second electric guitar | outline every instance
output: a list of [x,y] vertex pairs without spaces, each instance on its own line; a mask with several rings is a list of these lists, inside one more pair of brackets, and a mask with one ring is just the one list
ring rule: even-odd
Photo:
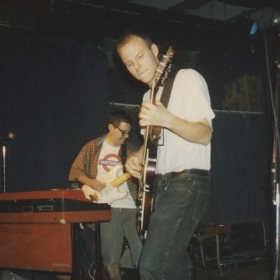
[[126,192],[120,192],[118,186],[131,177],[130,173],[125,173],[119,177],[118,178],[118,174],[123,167],[122,165],[117,165],[111,170],[103,177],[98,179],[102,182],[106,183],[106,187],[100,192],[98,192],[94,190],[89,186],[85,185],[82,186],[82,190],[84,193],[86,198],[90,199],[91,200],[96,203],[105,203],[109,204],[109,205],[116,200],[122,199],[128,195],[128,193]]

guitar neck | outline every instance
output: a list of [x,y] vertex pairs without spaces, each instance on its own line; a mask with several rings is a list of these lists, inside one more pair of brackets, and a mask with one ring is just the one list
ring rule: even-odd
[[131,177],[130,173],[126,172],[126,173],[112,181],[110,184],[111,186],[116,187],[118,186],[130,178],[131,178]]
[[[152,126],[147,126],[145,132],[143,146],[144,146],[143,153],[143,161],[142,165],[144,165],[147,157],[147,155],[148,141],[152,130]],[[150,94],[150,102],[151,104],[155,104],[156,100],[156,96],[155,92],[156,88],[156,79],[154,79],[151,89]]]

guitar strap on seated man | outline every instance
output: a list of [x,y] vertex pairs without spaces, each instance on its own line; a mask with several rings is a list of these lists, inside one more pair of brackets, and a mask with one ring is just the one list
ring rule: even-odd
[[[126,160],[126,149],[127,151],[126,146],[126,141],[121,147],[122,151],[121,149],[121,159],[123,167],[126,168],[124,167]],[[125,170],[124,171],[125,173]]]

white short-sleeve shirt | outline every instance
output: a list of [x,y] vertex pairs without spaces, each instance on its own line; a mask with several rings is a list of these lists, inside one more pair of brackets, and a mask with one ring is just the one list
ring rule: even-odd
[[[170,98],[167,109],[171,113],[183,119],[190,121],[199,121],[206,117],[210,126],[212,129],[212,120],[215,116],[210,104],[210,98],[207,85],[204,79],[197,71],[190,69],[182,69],[177,74],[174,81]],[[162,146],[158,146],[157,156],[156,173],[159,174],[163,174],[175,171],[181,171],[185,169],[190,169],[195,168],[199,169],[210,170],[211,164],[210,160],[211,148],[211,144],[205,145],[198,144],[187,141],[166,129],[163,129],[162,142],[163,140]],[[157,95],[157,100],[159,100],[161,96],[163,88],[159,88]],[[149,99],[150,91],[145,93],[143,100]]]

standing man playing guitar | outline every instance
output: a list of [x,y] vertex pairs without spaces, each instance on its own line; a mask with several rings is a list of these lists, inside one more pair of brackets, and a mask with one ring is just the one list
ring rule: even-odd
[[[117,178],[108,179],[108,174],[113,171],[125,162],[126,157],[138,149],[131,143],[126,141],[131,134],[132,119],[125,111],[119,110],[115,110],[107,116],[106,125],[108,133],[91,141],[84,146],[73,163],[71,169],[69,177],[69,181],[77,181],[91,189],[93,193],[97,192],[100,193],[104,192],[104,196],[111,191],[109,182]],[[126,193],[123,198],[114,200],[110,203],[111,207],[111,221],[100,223],[101,233],[101,252],[104,265],[111,280],[121,280],[120,268],[119,267],[123,245],[123,238],[126,238],[130,246],[133,264],[137,267],[142,248],[142,244],[136,228],[136,212],[137,184],[130,178],[118,186],[120,193]]]
[[[129,156],[126,163],[126,170],[133,176],[139,179],[144,190],[153,191],[153,211],[151,215],[139,267],[141,280],[180,280],[191,279],[191,261],[187,251],[187,247],[194,232],[208,204],[210,192],[210,142],[212,135],[212,120],[215,116],[211,108],[208,87],[203,77],[193,69],[182,69],[176,74],[167,108],[159,101],[164,87],[158,85],[158,72],[162,72],[162,63],[158,61],[159,50],[147,34],[141,31],[130,30],[124,33],[117,41],[117,51],[124,64],[133,77],[146,84],[151,88],[144,96],[144,100],[140,107],[139,118],[139,125],[146,131],[152,127],[161,127],[161,133],[158,141],[155,174],[152,186],[144,186],[147,168],[147,156],[150,152],[145,144],[136,152]],[[151,99],[151,92],[155,89],[156,100]]]

